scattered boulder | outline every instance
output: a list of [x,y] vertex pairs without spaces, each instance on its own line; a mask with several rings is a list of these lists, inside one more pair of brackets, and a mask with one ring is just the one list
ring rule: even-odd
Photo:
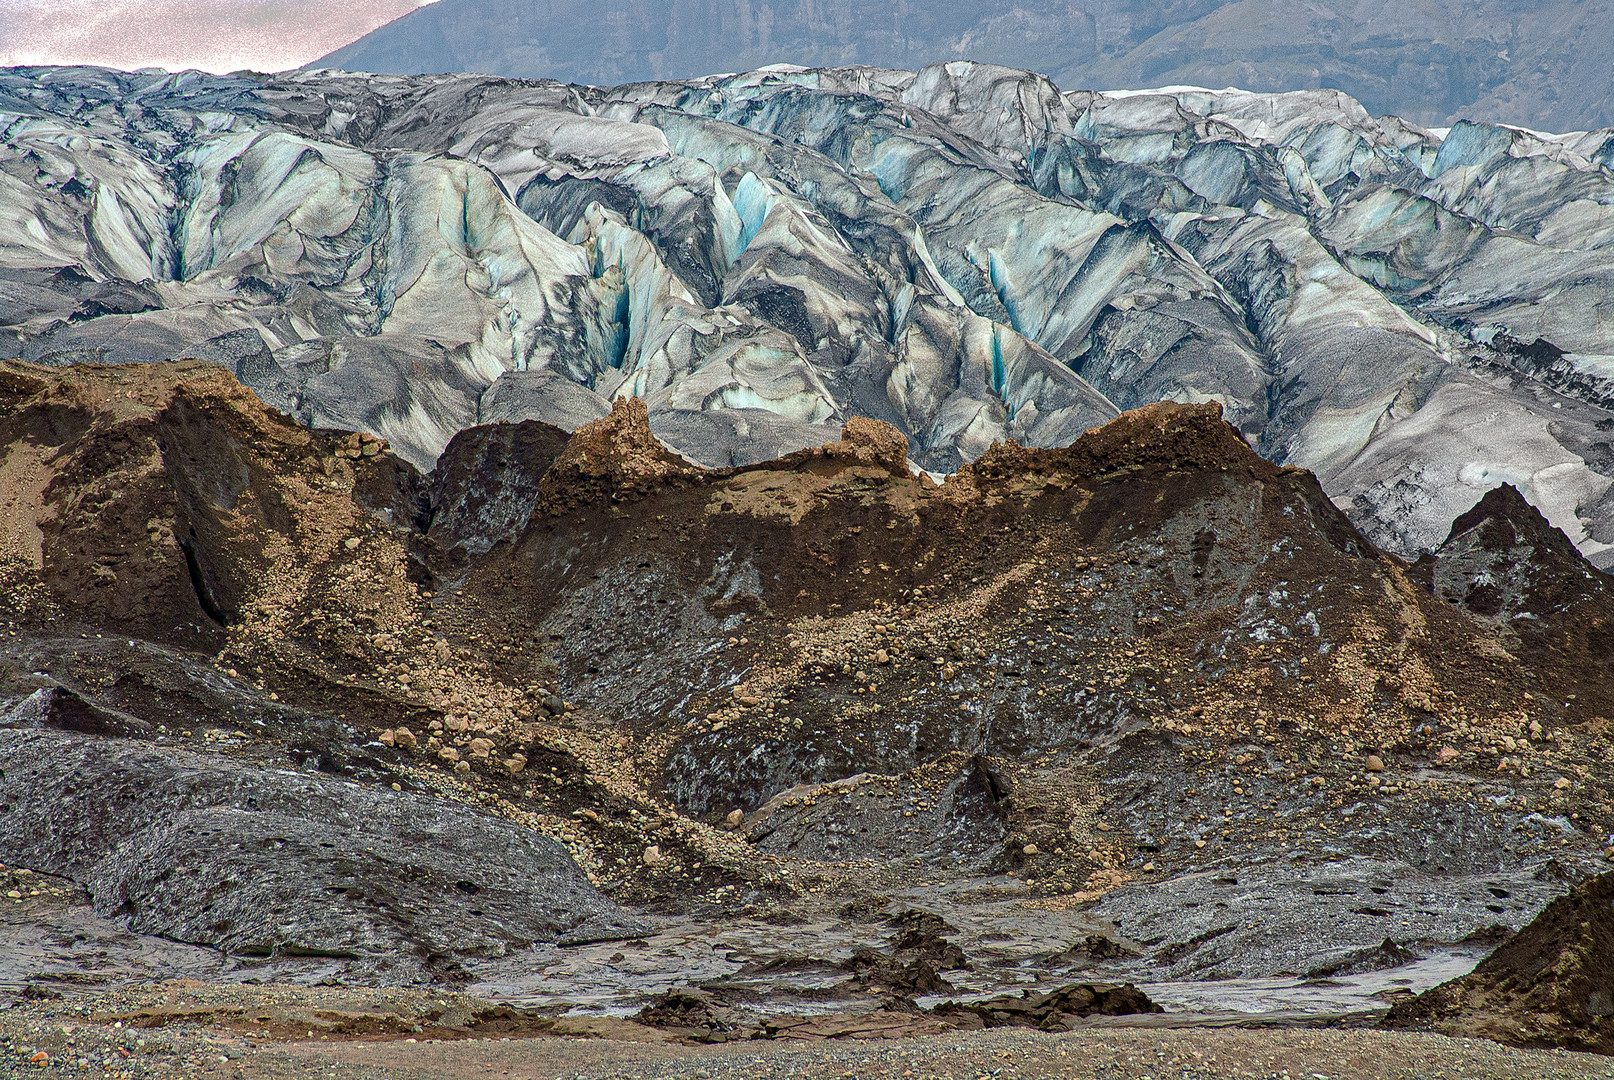
[[858,973],[870,984],[905,994],[931,994],[949,991],[953,986],[940,976],[942,971],[968,969],[969,961],[961,947],[943,936],[960,932],[936,914],[927,911],[911,910],[892,916],[887,922],[903,931],[882,949],[860,946],[842,966]]
[[1066,1031],[1077,1027],[1075,1021],[1092,1015],[1115,1016],[1160,1013],[1165,1010],[1132,984],[1117,985],[1084,983],[1065,986],[1043,993],[1023,992],[1019,995],[1007,995],[970,1003],[946,1002],[932,1011],[934,1015],[952,1018],[960,1028],[1029,1027],[1045,1031]]
[[632,1018],[637,1022],[666,1032],[695,1043],[719,1043],[750,1039],[753,1031],[739,1014],[721,1004],[715,996],[707,991],[691,988],[677,988],[655,998]]

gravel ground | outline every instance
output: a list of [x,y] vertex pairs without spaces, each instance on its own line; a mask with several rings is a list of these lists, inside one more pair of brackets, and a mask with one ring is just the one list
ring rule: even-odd
[[[1438,1078],[1481,1078],[1503,1080],[1614,1077],[1614,1061],[1585,1055],[1514,1050],[1485,1042],[1363,1031],[1113,1030],[1057,1036],[1022,1030],[999,1030],[883,1044],[824,1043],[703,1049],[570,1039],[502,1043],[350,1044],[339,1046],[289,1046],[255,1060],[240,1075],[255,1078],[307,1075],[397,1080],[483,1076],[543,1080],[553,1077],[580,1080],[675,1078],[770,1080],[774,1078],[963,1078],[1054,1077],[1087,1080],[1215,1080],[1239,1078],[1291,1078],[1295,1080],[1434,1080]],[[282,1061],[257,1071],[273,1055]],[[327,1067],[335,1060],[348,1067],[336,1071]]]
[[[659,1033],[639,1029],[640,1039],[559,1037],[495,1039],[321,1036],[291,1040],[244,1036],[240,1030],[182,1019],[153,1030],[114,1026],[99,1009],[84,1015],[73,1003],[26,1004],[0,1013],[0,1077],[117,1077],[126,1080],[285,1080],[315,1076],[329,1080],[454,1080],[482,1076],[514,1080],[594,1080],[832,1078],[924,1080],[928,1078],[1068,1078],[1088,1080],[1529,1080],[1614,1079],[1614,1059],[1555,1051],[1521,1051],[1482,1041],[1370,1030],[1190,1028],[1126,1028],[1109,1021],[1086,1031],[1057,1035],[1006,1029],[886,1042],[746,1043],[723,1047],[701,1047],[658,1041]],[[310,1017],[333,1015],[322,1008],[334,1001],[304,1003]]]

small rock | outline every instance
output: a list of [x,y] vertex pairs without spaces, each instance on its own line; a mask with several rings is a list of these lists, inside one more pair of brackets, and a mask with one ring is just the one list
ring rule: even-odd
[[438,750],[438,757],[445,762],[458,762],[460,757],[458,750],[452,747],[443,747]]
[[346,550],[350,552],[355,551],[362,545],[362,539],[358,537],[350,537],[343,541],[343,545]]
[[1386,767],[1382,759],[1376,755],[1369,755],[1366,760],[1365,766],[1368,771],[1373,772],[1384,772]]
[[648,867],[653,867],[665,861],[665,857],[661,853],[658,845],[651,845],[646,847],[642,855],[643,864]]
[[1022,849],[1022,853],[1027,856],[1034,856],[1039,854],[1040,850],[1035,843],[1028,843]]
[[472,758],[487,758],[496,745],[492,740],[484,738],[476,738],[471,740],[469,747]]
[[378,741],[387,747],[392,747],[396,745],[396,739],[395,732],[390,729],[382,731],[378,736]]
[[1156,868],[1155,864],[1152,862],[1145,863],[1142,869],[1143,872],[1148,873],[1154,872]]
[[1455,759],[1459,756],[1459,752],[1454,748],[1450,746],[1443,746],[1437,753],[1436,758],[1439,763],[1444,764],[1448,763]]
[[414,749],[417,744],[417,737],[407,728],[401,727],[393,730],[394,741],[397,746],[407,749]]
[[727,829],[734,830],[740,828],[744,821],[744,812],[740,809],[735,809],[730,811],[726,817],[725,822]]
[[1572,781],[1565,777],[1560,777],[1554,782],[1553,787],[1558,790],[1566,790],[1572,786]]
[[471,763],[467,760],[461,760],[455,764],[455,771],[458,773],[468,773],[471,769]]
[[517,756],[505,760],[503,764],[512,777],[519,774],[526,768],[526,762],[524,758]]
[[875,663],[883,665],[890,663],[890,656],[886,649],[877,649],[874,655]]

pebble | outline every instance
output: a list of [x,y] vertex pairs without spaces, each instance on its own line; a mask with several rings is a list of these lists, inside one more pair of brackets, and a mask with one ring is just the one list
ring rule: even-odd
[[730,811],[726,817],[725,822],[727,828],[731,830],[737,829],[744,823],[744,811],[740,809],[735,809]]
[[1384,772],[1386,767],[1382,759],[1376,755],[1369,755],[1366,760],[1365,766],[1368,771],[1375,772]]
[[645,866],[650,867],[656,866],[665,861],[665,856],[663,856],[658,845],[651,845],[645,848],[642,856],[642,860]]

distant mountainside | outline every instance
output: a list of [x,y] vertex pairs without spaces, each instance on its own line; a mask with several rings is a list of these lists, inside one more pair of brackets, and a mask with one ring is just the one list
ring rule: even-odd
[[1343,89],[1375,115],[1394,114],[1430,126],[1471,118],[1561,132],[1614,125],[1614,88],[1609,58],[1614,52],[1614,0],[1424,0],[1399,4],[1376,0],[983,0],[974,4],[948,0],[664,0],[444,0],[406,15],[310,65],[387,73],[474,72],[605,85],[745,70],[781,61],[814,67],[853,64],[908,68],[959,58],[1044,71],[1065,89],[1190,85],[1269,92],[1323,88]]

